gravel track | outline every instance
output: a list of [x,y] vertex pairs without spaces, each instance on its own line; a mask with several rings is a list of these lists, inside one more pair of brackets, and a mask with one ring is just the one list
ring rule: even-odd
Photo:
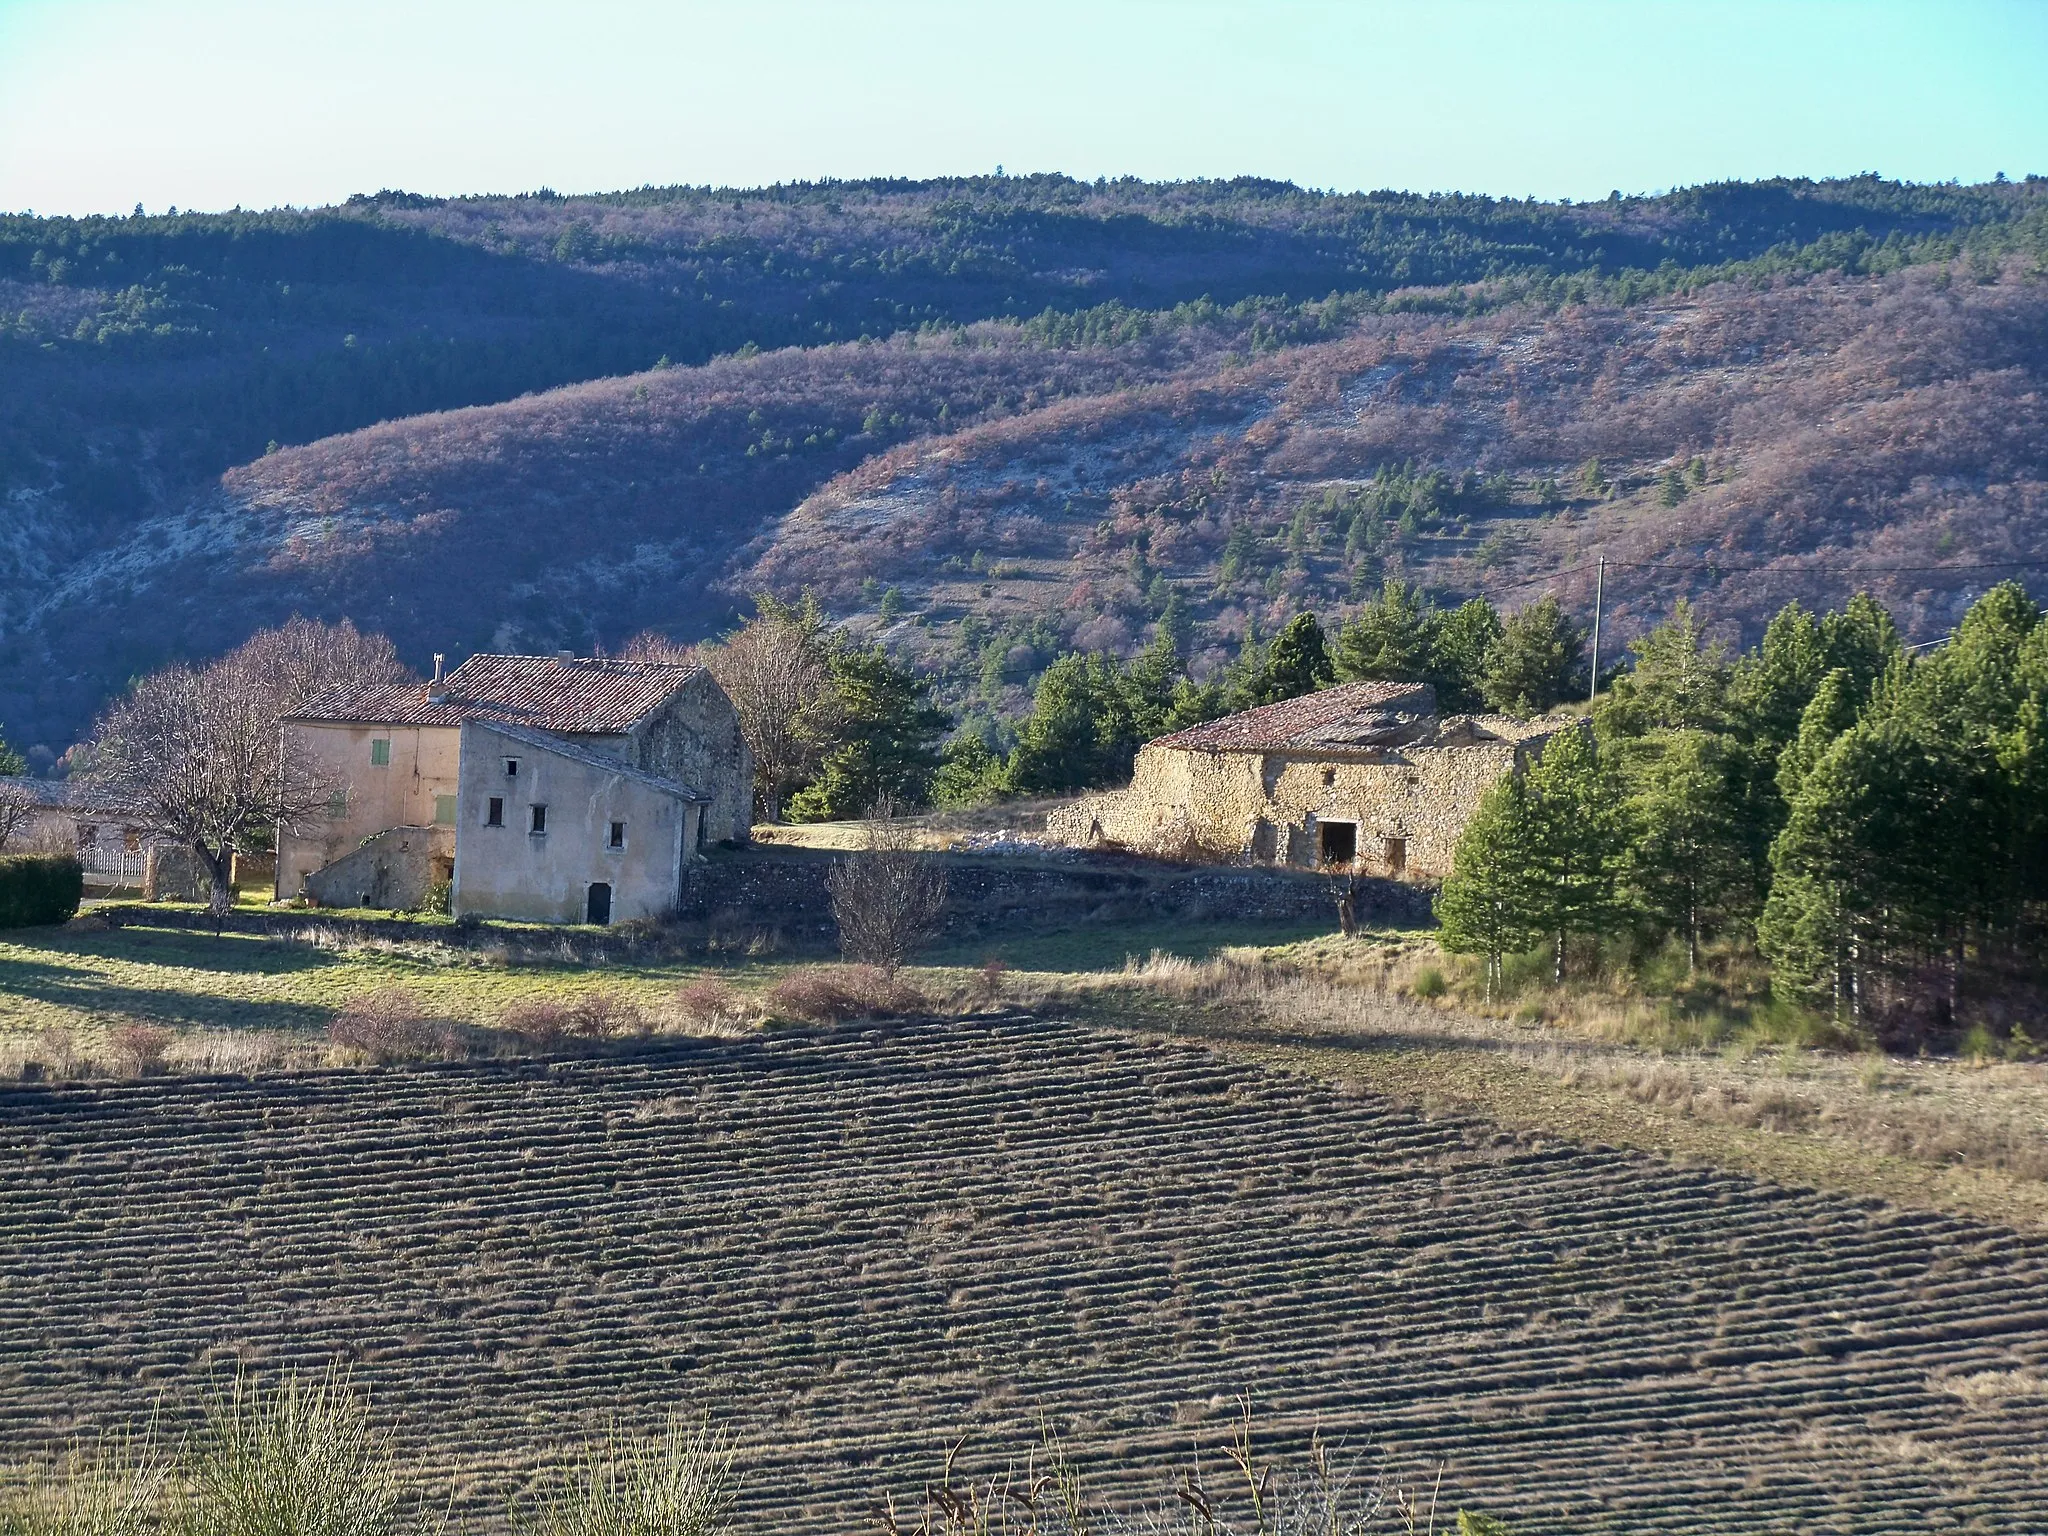
[[[622,1059],[0,1089],[0,1457],[44,1454],[91,1426],[163,1411],[179,1423],[204,1379],[238,1355],[268,1365],[350,1358],[423,1478],[486,1520],[556,1446],[612,1414],[643,1422],[671,1403],[706,1406],[743,1433],[752,1529],[850,1532],[880,1492],[914,1493],[948,1440],[973,1430],[964,1462],[986,1471],[1028,1447],[1042,1407],[1111,1481],[1146,1489],[1224,1430],[1232,1394],[1251,1390],[1263,1439],[1286,1449],[1318,1427],[1411,1467],[1446,1458],[1445,1499],[1515,1517],[1518,1532],[2048,1531],[2048,1244],[2004,1229],[1438,1120],[1197,1052],[1015,1017],[677,1044]],[[2003,1371],[2022,1397],[1944,1385]]]

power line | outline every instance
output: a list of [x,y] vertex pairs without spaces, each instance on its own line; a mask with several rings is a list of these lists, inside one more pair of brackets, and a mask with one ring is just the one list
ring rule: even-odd
[[[1955,572],[2048,568],[2048,559],[2030,557],[2007,560],[1936,565],[1858,565],[1742,566],[1713,561],[1694,562],[1622,561],[1608,558],[1605,563],[1609,569],[1661,570],[1713,574],[1719,576],[1744,575],[1775,576],[1929,574]],[[1513,581],[1501,582],[1482,580],[1481,584],[1499,591],[1510,591],[1596,570],[1598,562],[1589,562]]]

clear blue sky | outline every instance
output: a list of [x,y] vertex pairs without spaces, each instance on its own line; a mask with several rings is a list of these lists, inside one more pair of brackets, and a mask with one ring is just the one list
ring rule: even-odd
[[2048,173],[2048,0],[1697,0],[1435,0],[1425,3],[1156,0],[836,0],[588,0],[548,5],[500,0],[0,0],[0,209],[53,213],[322,203],[385,186],[428,192],[589,190],[681,182],[741,185],[810,178],[1041,170],[1170,178],[1248,173],[1343,189],[1390,187],[1584,198],[1737,177],[1879,173],[1918,181]]

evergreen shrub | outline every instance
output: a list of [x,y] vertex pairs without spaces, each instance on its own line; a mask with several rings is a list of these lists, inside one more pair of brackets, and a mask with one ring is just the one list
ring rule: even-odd
[[83,869],[75,856],[55,854],[28,854],[0,857],[0,929],[54,924],[66,921],[76,913],[83,897]]

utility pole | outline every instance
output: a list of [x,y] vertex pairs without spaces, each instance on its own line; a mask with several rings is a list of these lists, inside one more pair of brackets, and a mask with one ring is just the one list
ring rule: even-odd
[[1589,705],[1597,698],[1600,649],[1602,608],[1604,597],[1604,574],[1606,562],[1604,554],[1599,557],[1596,575],[1596,596],[1591,651],[1591,677],[1589,687]]

